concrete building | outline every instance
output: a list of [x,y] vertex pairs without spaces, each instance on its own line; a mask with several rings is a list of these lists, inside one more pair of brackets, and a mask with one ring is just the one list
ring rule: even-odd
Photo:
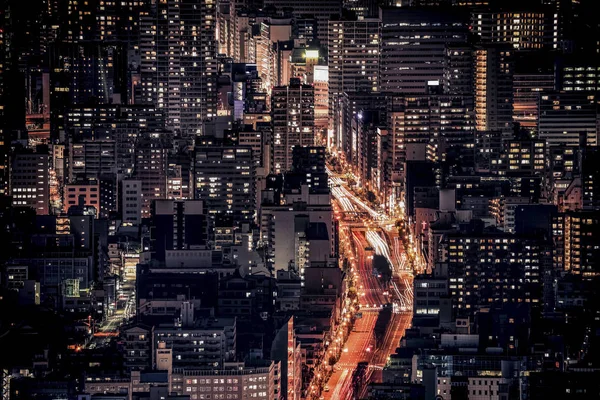
[[[345,92],[375,92],[380,90],[381,36],[381,22],[377,17],[357,20],[330,20],[328,26],[329,30],[328,47],[329,73],[329,102],[335,102]],[[334,108],[331,103],[330,110]]]
[[264,0],[264,6],[274,6],[283,9],[288,8],[293,10],[293,14],[295,18],[301,19],[307,16],[313,16],[316,21],[316,37],[322,44],[327,43],[328,33],[328,21],[334,17],[342,14],[342,0],[308,0],[303,2],[299,2],[292,0]]
[[123,222],[130,223],[137,226],[141,223],[142,215],[142,183],[140,180],[132,179],[124,179],[121,183],[121,189],[119,198],[120,202],[119,208]]
[[151,368],[152,354],[152,328],[142,325],[135,325],[122,330],[121,333],[124,343],[124,365],[127,370],[131,371],[136,370],[143,371]]
[[192,370],[175,368],[171,376],[171,384],[173,392],[182,395],[188,395],[192,398],[203,399],[227,399],[239,399],[252,398],[270,400],[276,400],[280,398],[279,372],[278,363],[265,360],[258,360],[246,363],[227,363],[223,368],[208,370]]
[[487,11],[476,10],[471,13],[471,23],[474,32],[482,42],[493,43],[505,43],[510,45],[516,50],[544,50],[558,49],[559,45],[558,27],[558,16],[552,8],[532,8],[526,8],[515,11],[510,10],[496,11],[491,10]]
[[302,363],[301,346],[296,337],[294,323],[294,317],[291,317],[278,331],[271,345],[271,359],[279,362],[280,370],[279,376],[281,377],[280,384],[282,397],[288,400],[300,400],[302,397]]
[[201,200],[156,200],[153,205],[152,218],[154,230],[153,245],[153,259],[160,262],[164,262],[168,265],[173,264],[170,259],[172,254],[177,253],[180,258],[180,253],[192,250],[205,250],[208,238],[208,231],[207,218]]
[[299,79],[291,79],[289,85],[273,87],[272,108],[273,140],[272,150],[273,154],[272,161],[274,166],[270,169],[275,173],[281,173],[290,170],[292,165],[292,147],[297,146],[310,146],[314,144],[315,135],[314,128],[314,86],[300,84]]
[[549,146],[565,145],[570,146],[579,146],[583,142],[593,147],[598,144],[598,108],[596,94],[585,92],[553,92],[542,94],[539,106],[538,135],[540,139],[546,140]]
[[136,152],[133,177],[141,182],[142,206],[142,218],[146,218],[150,216],[151,204],[153,200],[166,198],[167,186],[168,149],[170,148],[170,143],[168,143],[168,134],[164,133],[151,133],[145,134],[139,137],[136,143]]
[[445,94],[473,95],[473,49],[470,45],[460,44],[452,44],[446,46],[444,58],[443,90]]
[[49,177],[50,160],[47,148],[40,148],[38,152],[17,152],[11,157],[10,168],[10,181],[9,192],[12,197],[12,205],[16,206],[33,208],[38,215],[47,215],[49,211],[50,198]]
[[513,121],[520,124],[521,128],[526,129],[531,132],[537,132],[539,116],[539,106],[540,96],[545,92],[554,90],[554,74],[546,72],[515,72],[513,79]]
[[381,8],[380,16],[382,24],[381,71],[381,91],[388,92],[410,94],[426,94],[430,83],[435,82],[439,85],[443,81],[444,69],[444,59],[447,45],[467,43],[468,22],[458,15],[448,11],[410,9],[403,7]]
[[559,271],[568,271],[573,274],[580,275],[585,278],[595,277],[600,275],[600,266],[597,264],[600,256],[600,251],[597,244],[597,237],[600,225],[599,213],[595,211],[578,211],[559,214],[553,218],[552,224],[553,228],[553,239],[555,244],[554,253],[554,258],[557,262],[555,269]]
[[[319,194],[313,194],[309,192],[308,186],[304,185],[299,190],[295,190],[285,194],[282,203],[275,203],[272,192],[263,192],[263,199],[260,218],[261,234],[261,241],[268,247],[268,263],[278,270],[286,270],[292,266],[296,269],[300,267],[295,265],[298,253],[296,247],[300,245],[295,238],[299,235],[306,235],[308,227],[312,224],[322,224],[328,245],[329,256],[335,254],[335,227],[332,221],[332,211],[329,193]],[[323,251],[312,253],[315,261],[323,261]],[[309,255],[309,259],[314,259]],[[306,250],[311,254],[310,250]]]
[[402,188],[405,177],[405,165],[407,161],[423,161],[428,158],[434,161],[442,158],[447,146],[468,144],[474,140],[474,115],[473,100],[472,96],[452,95],[426,95],[422,96],[403,96],[393,97],[388,118],[390,122],[388,142],[392,181],[395,188],[392,194],[398,201],[402,198]]
[[488,45],[476,47],[474,54],[474,66],[475,114],[477,131],[481,132],[497,130],[507,132],[512,130],[513,94],[513,76],[514,70],[513,51],[510,45]]
[[77,143],[70,143],[69,154],[69,182],[80,180],[98,179],[104,175],[115,175],[117,172],[117,143],[113,140],[84,140]]
[[199,3],[168,0],[155,3],[151,14],[142,17],[140,29],[141,34],[140,47],[141,60],[140,67],[142,96],[141,102],[156,105],[165,115],[168,128],[180,131],[183,135],[193,135],[200,134],[202,130],[202,121],[217,116],[217,52],[218,48],[217,37],[217,5],[213,0]]
[[172,349],[173,369],[181,368],[186,370],[203,369],[221,369],[225,366],[225,362],[232,361],[235,355],[236,327],[236,318],[219,318],[209,317],[191,321],[186,325],[185,320],[181,322],[181,326],[173,326],[173,324],[155,326],[153,333],[153,365],[157,366],[156,352],[159,342],[165,342],[165,348]]
[[70,207],[81,205],[93,207],[96,209],[96,215],[99,215],[100,211],[100,186],[98,181],[91,181],[87,182],[77,182],[65,185],[63,204],[63,210],[66,214]]
[[235,223],[247,222],[252,220],[256,211],[255,184],[255,176],[256,170],[253,157],[252,148],[245,146],[223,146],[216,144],[208,144],[198,143],[196,147],[194,173],[195,198],[203,201],[203,206],[207,215],[213,219],[218,214],[227,215],[233,217]]
[[543,271],[550,267],[551,259],[546,244],[541,240],[518,238],[510,234],[491,231],[485,232],[477,227],[473,233],[448,233],[443,241],[447,245],[449,288],[452,303],[458,314],[470,316],[481,306],[499,305],[505,303],[515,304],[528,302],[531,307],[541,307]]

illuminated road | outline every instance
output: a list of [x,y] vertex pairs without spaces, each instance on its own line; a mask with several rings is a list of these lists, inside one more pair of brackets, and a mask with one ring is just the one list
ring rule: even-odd
[[[353,393],[353,375],[358,363],[364,361],[369,363],[366,375],[366,382],[380,382],[383,368],[387,361],[389,355],[395,352],[405,331],[411,325],[412,309],[412,272],[409,268],[402,243],[395,231],[393,222],[382,212],[373,209],[349,190],[342,178],[333,176],[329,170],[335,209],[345,212],[336,214],[340,224],[340,229],[347,233],[347,245],[352,246],[351,266],[356,275],[356,286],[362,317],[356,319],[354,327],[348,338],[340,357],[322,395],[324,399],[345,400],[364,394],[364,386],[360,393]],[[390,264],[394,276],[389,287],[372,272],[372,254],[382,255]],[[383,306],[388,303],[394,303],[393,313],[382,340],[376,348],[374,332],[378,316]],[[359,219],[346,217],[346,214],[363,209],[365,217]]]
[[89,348],[101,347],[109,344],[113,337],[117,336],[120,326],[126,322],[135,315],[135,281],[125,281],[119,290],[115,304],[116,311],[96,327],[96,331],[91,340],[86,347]]

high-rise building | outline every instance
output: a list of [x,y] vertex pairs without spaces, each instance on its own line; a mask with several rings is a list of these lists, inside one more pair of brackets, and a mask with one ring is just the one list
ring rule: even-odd
[[378,91],[380,87],[380,79],[381,23],[379,19],[373,18],[354,20],[329,20],[328,52],[329,68],[329,101],[335,101],[346,92],[365,92]]
[[550,72],[515,72],[513,79],[513,121],[520,124],[521,128],[526,129],[530,132],[537,132],[539,104],[540,97],[543,92],[552,91],[554,88],[554,74]]
[[398,96],[391,99],[388,118],[389,122],[389,143],[391,158],[392,181],[397,182],[402,182],[404,178],[404,165],[407,160],[424,160],[428,157],[426,153],[428,144],[433,152],[429,157],[435,159],[441,159],[438,154],[445,151],[445,146],[462,145],[472,142],[474,137],[474,123],[473,100],[472,96],[453,95],[434,95],[430,96]]
[[597,147],[588,147],[583,149],[581,157],[581,173],[582,195],[582,205],[585,210],[600,210],[600,166],[598,162],[598,157],[600,153]]
[[98,179],[103,175],[116,175],[117,171],[117,152],[115,140],[84,140],[82,142],[70,145],[69,160],[70,169],[69,170],[69,181],[72,182],[79,180]]
[[598,115],[598,107],[595,94],[588,92],[554,92],[541,94],[539,107],[538,134],[540,138],[546,140],[549,146],[565,145],[578,147],[581,143],[593,146],[598,144],[598,129],[597,125]]
[[49,213],[49,156],[47,146],[40,146],[37,152],[25,151],[25,150],[14,153],[11,158],[10,171],[10,193],[13,206],[28,207],[34,208],[37,215],[45,215]]
[[217,116],[217,41],[216,37],[217,5],[214,0],[208,0],[200,2],[191,1],[168,0],[156,2],[152,15],[142,17],[140,46],[141,56],[141,68],[142,102],[153,104],[165,113],[168,128],[181,131],[183,134],[200,135],[203,121]]
[[255,183],[255,167],[251,148],[246,146],[224,146],[212,143],[197,143],[195,155],[194,174],[194,186],[195,198],[203,201],[205,212],[213,219],[219,214],[231,216],[236,224],[252,221],[256,210]]
[[600,275],[600,266],[598,262],[600,255],[597,238],[599,234],[600,221],[600,217],[597,211],[581,211],[577,212],[568,212],[554,216],[552,222],[552,228],[554,247],[554,268],[560,271],[565,271],[588,278],[596,277]]
[[332,121],[334,132],[333,142],[338,148],[344,152],[348,160],[356,159],[356,150],[355,142],[353,142],[351,125],[353,120],[360,111],[377,111],[381,114],[379,120],[384,121],[387,117],[387,113],[389,96],[387,94],[378,92],[345,92],[343,96],[335,101],[330,102],[333,109],[330,113],[332,116]]
[[168,133],[147,133],[142,135],[137,139],[133,177],[141,182],[142,206],[142,217],[146,218],[150,216],[151,204],[153,200],[162,199],[166,198],[167,188],[167,179],[168,151],[170,147],[167,139]]
[[491,45],[476,47],[474,54],[474,76],[476,129],[480,132],[498,130],[506,132],[512,130],[513,79],[514,65],[512,58],[513,51],[509,45]]
[[[9,159],[8,155],[10,148],[10,141],[7,135],[7,131],[5,123],[5,102],[6,102],[4,86],[4,78],[6,58],[5,39],[4,29],[0,30],[0,194],[8,194],[8,184],[9,172],[8,163]],[[0,11],[0,18],[5,18],[4,11]]]
[[264,0],[264,6],[274,6],[283,9],[292,9],[293,17],[300,18],[307,16],[314,16],[317,23],[317,39],[323,44],[327,43],[328,33],[328,21],[337,16],[341,15],[342,11],[342,0],[307,0],[302,2],[298,2],[294,0]]
[[450,294],[453,300],[453,306],[460,313],[465,313],[472,316],[479,306],[486,306],[505,303],[528,303],[539,306],[542,294],[542,275],[551,265],[550,247],[541,240],[518,238],[508,233],[475,231],[470,233],[448,234],[444,240],[448,247],[448,273]]
[[[265,245],[267,252],[267,263],[276,270],[283,270],[294,269],[299,276],[302,274],[306,261],[322,261],[335,254],[336,238],[335,226],[332,217],[332,210],[329,192],[320,190],[313,192],[306,183],[299,186],[285,189],[281,199],[275,190],[263,191],[260,220],[261,234],[261,240]],[[315,240],[314,247],[309,246],[301,246],[307,236]],[[298,258],[299,250],[303,250],[304,262]],[[316,235],[311,237],[312,233],[318,234],[318,238]]]
[[441,84],[444,74],[444,59],[447,45],[467,42],[468,24],[461,16],[446,11],[409,9],[402,7],[383,8],[381,12],[382,32],[381,63],[381,90],[387,92],[410,94],[427,94],[429,84],[434,83]]
[[473,49],[471,46],[462,44],[454,44],[446,46],[444,61],[443,89],[445,94],[454,94],[473,95]]
[[272,106],[273,141],[272,151],[273,155],[272,159],[273,165],[272,171],[276,174],[290,170],[292,165],[292,147],[297,146],[310,146],[314,144],[314,86],[300,84],[299,79],[291,79],[289,85],[273,87]]

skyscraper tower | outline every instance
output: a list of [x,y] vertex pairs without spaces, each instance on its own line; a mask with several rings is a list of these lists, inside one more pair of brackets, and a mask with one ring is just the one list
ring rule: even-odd
[[154,12],[150,16],[142,17],[140,50],[141,60],[142,102],[156,104],[157,108],[165,112],[167,123],[167,127],[179,131],[183,134],[201,134],[202,121],[216,116],[217,92],[217,50],[216,31],[217,9],[215,0],[161,0],[156,3]]

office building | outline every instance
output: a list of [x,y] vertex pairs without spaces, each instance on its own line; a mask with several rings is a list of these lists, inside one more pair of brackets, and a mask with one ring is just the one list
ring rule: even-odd
[[272,108],[273,140],[272,151],[273,155],[272,160],[274,166],[270,169],[275,173],[280,173],[290,170],[292,166],[292,150],[294,146],[313,146],[315,137],[314,126],[314,87],[309,85],[301,84],[298,79],[291,79],[289,85],[273,87]]
[[402,7],[382,8],[380,15],[382,24],[381,65],[381,91],[406,94],[427,94],[428,86],[433,83],[441,84],[444,74],[444,61],[447,45],[460,44],[467,42],[468,23],[460,16],[448,11],[410,9]]
[[[442,154],[446,152],[446,146],[464,145],[472,142],[474,137],[474,115],[473,98],[469,96],[455,95],[433,95],[429,96],[398,96],[391,99],[389,117],[389,143],[391,162],[392,182],[399,183],[404,181],[405,162],[411,160],[425,160],[429,158],[434,161],[442,158]],[[431,155],[427,155],[427,147],[429,146]]]
[[42,146],[35,152],[25,150],[14,153],[11,158],[10,169],[10,186],[9,192],[12,197],[12,202],[13,206],[23,206],[33,208],[38,215],[44,215],[49,214],[50,199],[49,174],[49,156],[47,147]]
[[[261,241],[267,247],[267,263],[276,270],[282,270],[295,269],[300,276],[300,269],[305,265],[297,257],[300,247],[309,252],[307,258],[314,261],[321,261],[336,254],[336,227],[333,221],[333,213],[330,201],[330,195],[328,191],[311,192],[308,185],[304,184],[297,188],[291,188],[285,191],[280,199],[275,191],[271,190],[263,191],[260,220],[261,234]],[[314,233],[315,249],[310,249],[301,246],[304,241],[300,239]],[[303,266],[298,266],[295,262],[300,262]]]
[[581,160],[581,173],[582,195],[582,207],[586,210],[600,210],[600,166],[598,162],[598,157],[599,153],[597,147],[587,147],[582,149]]
[[554,92],[542,94],[539,107],[538,135],[540,139],[545,139],[550,147],[564,145],[578,147],[582,142],[592,147],[598,144],[598,129],[597,125],[598,115],[598,108],[596,96],[592,93],[584,92]]
[[312,16],[316,21],[316,38],[323,44],[327,43],[328,35],[328,21],[342,14],[342,0],[310,0],[299,2],[292,0],[264,0],[264,6],[274,6],[283,9],[287,8],[292,9],[292,13],[295,18],[303,19],[308,16]]
[[[70,147],[83,159],[73,160],[84,162],[77,167],[71,162],[71,176],[90,173],[93,177],[103,170],[112,171],[113,156],[115,160],[117,173],[127,176],[132,174],[135,161],[135,144],[138,137],[145,132],[156,132],[164,129],[165,123],[163,113],[151,105],[130,105],[105,104],[92,106],[71,106],[66,113],[64,125],[65,132],[70,141]],[[86,160],[86,153],[89,153],[90,160],[95,167],[87,167]],[[76,154],[70,154],[71,158]],[[99,141],[99,143],[89,143]]]
[[[332,103],[346,92],[375,92],[380,90],[380,81],[381,23],[379,19],[373,18],[356,20],[329,20],[328,54],[329,68],[329,98]],[[334,109],[331,104],[330,109]]]
[[600,91],[600,65],[596,57],[587,58],[589,57],[579,56],[581,57],[572,57],[558,60],[555,65],[556,73],[556,89],[568,92],[596,92]]
[[486,11],[473,11],[471,15],[471,22],[474,32],[479,38],[481,42],[492,43],[505,43],[510,45],[516,50],[559,49],[558,25],[557,14],[550,8],[541,9],[537,10],[531,9],[524,9],[516,11],[496,11],[492,10]]
[[515,72],[513,79],[513,122],[519,123],[520,127],[533,133],[537,132],[538,121],[539,117],[539,105],[540,97],[544,92],[553,91],[554,85],[554,74],[550,72],[543,72],[539,73],[531,72]]
[[84,140],[77,143],[71,143],[69,147],[69,182],[74,182],[80,180],[85,180],[98,179],[102,176],[109,175],[115,176],[117,172],[117,143],[113,140]]

